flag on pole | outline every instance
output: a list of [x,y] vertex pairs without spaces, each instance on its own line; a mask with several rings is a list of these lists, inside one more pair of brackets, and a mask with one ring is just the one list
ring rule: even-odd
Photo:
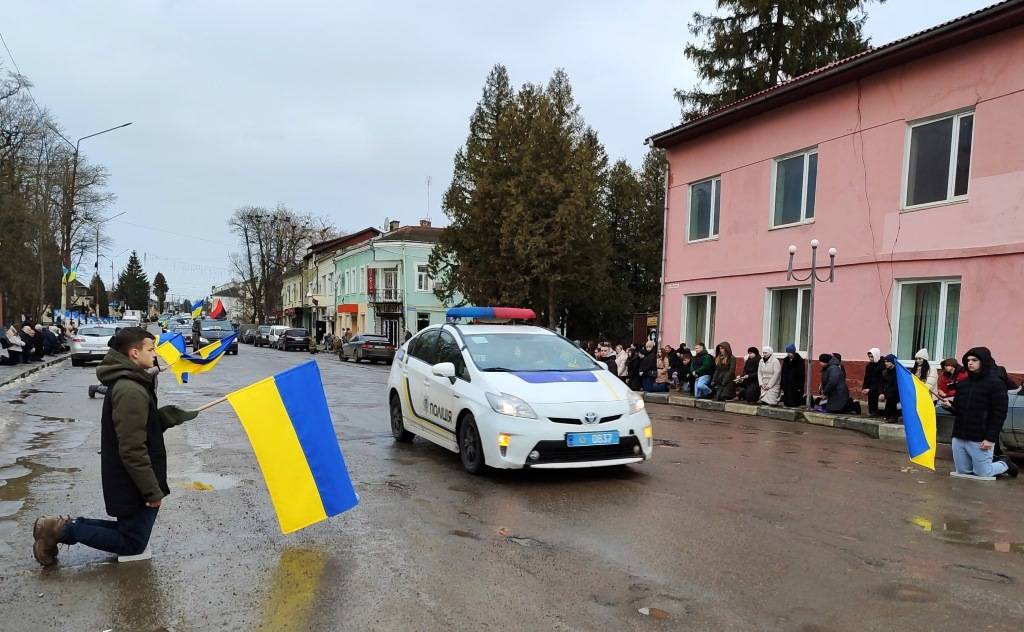
[[913,463],[935,470],[936,436],[936,415],[935,406],[927,386],[898,361],[894,355],[890,355],[886,358],[896,366],[896,380],[899,393],[908,452]]
[[226,311],[220,299],[216,299],[213,305],[209,315],[213,319],[219,319],[226,315]]
[[192,310],[191,315],[193,319],[197,319],[201,316],[203,307],[205,302],[205,298],[197,301],[192,304]]
[[77,276],[77,265],[73,268],[69,268],[62,264],[62,275],[65,283],[70,283],[76,280]]
[[309,361],[262,380],[225,396],[242,423],[262,472],[283,533],[290,533],[355,507],[358,500],[335,433],[317,363]]
[[233,333],[204,347],[193,353],[187,353],[185,348],[184,337],[179,333],[162,334],[156,349],[157,353],[167,364],[167,369],[173,373],[180,384],[188,383],[190,375],[209,371],[218,363],[238,335]]

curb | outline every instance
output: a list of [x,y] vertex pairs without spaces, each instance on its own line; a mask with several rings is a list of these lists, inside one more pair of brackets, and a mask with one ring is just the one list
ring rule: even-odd
[[[745,415],[854,431],[879,440],[905,443],[905,432],[902,424],[892,424],[864,417],[837,415],[793,408],[784,408],[769,406],[761,406],[737,402],[721,402],[694,398],[686,395],[659,393],[644,393],[644,402],[728,412]],[[937,440],[941,443],[949,443],[951,428],[944,428],[940,422]]]
[[30,365],[22,372],[9,377],[0,377],[0,388],[5,387],[10,384],[51,366],[58,364],[70,358],[70,352],[55,358],[50,359],[38,364]]

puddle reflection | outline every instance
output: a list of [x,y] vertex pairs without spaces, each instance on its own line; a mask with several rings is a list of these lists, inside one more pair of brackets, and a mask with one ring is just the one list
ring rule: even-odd
[[933,521],[925,516],[914,516],[908,522],[946,543],[1005,553],[1024,554],[1024,542],[1015,542],[1006,537],[1006,533],[999,530],[981,528],[974,521],[960,518],[946,518],[941,521]]
[[317,549],[288,548],[283,550],[273,574],[270,588],[266,596],[263,611],[263,620],[258,629],[265,630],[306,630],[315,628],[311,620],[314,612],[318,594],[325,574],[328,558],[324,552]]

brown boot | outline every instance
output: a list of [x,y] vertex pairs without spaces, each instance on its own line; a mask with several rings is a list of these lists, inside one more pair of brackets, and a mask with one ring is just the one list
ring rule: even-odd
[[33,554],[36,560],[43,566],[50,566],[56,563],[58,552],[58,539],[69,519],[64,517],[40,517],[35,522],[33,528],[34,543],[33,548]]

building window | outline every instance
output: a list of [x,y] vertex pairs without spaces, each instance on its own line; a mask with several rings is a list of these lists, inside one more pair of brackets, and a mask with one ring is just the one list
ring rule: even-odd
[[717,237],[719,233],[721,178],[717,177],[690,185],[688,236],[688,241],[697,241]]
[[896,322],[894,329],[896,339],[893,346],[900,359],[911,359],[918,350],[927,349],[936,362],[942,358],[955,357],[957,338],[961,284],[960,279],[944,280],[919,280],[898,282],[897,303],[893,317]]
[[430,276],[429,271],[429,266],[424,264],[417,264],[416,268],[417,274],[417,291],[424,292],[429,292],[433,291],[433,281]]
[[814,219],[815,203],[816,179],[818,156],[817,148],[775,159],[773,175],[772,228],[810,221]]
[[358,273],[360,277],[360,282],[359,286],[360,288],[360,292],[365,293],[366,289],[366,284],[367,278],[365,268],[366,267],[360,266]]
[[683,341],[691,347],[698,343],[703,343],[707,347],[713,347],[715,322],[716,294],[698,294],[684,296],[684,314]]
[[904,203],[904,208],[963,199],[967,197],[973,132],[974,111],[969,111],[923,122],[910,124],[908,128],[905,171],[906,175]]
[[800,351],[806,351],[808,346],[808,339],[810,296],[810,288],[784,288],[769,290],[768,311],[768,344],[773,350],[781,352],[789,343],[794,343]]

